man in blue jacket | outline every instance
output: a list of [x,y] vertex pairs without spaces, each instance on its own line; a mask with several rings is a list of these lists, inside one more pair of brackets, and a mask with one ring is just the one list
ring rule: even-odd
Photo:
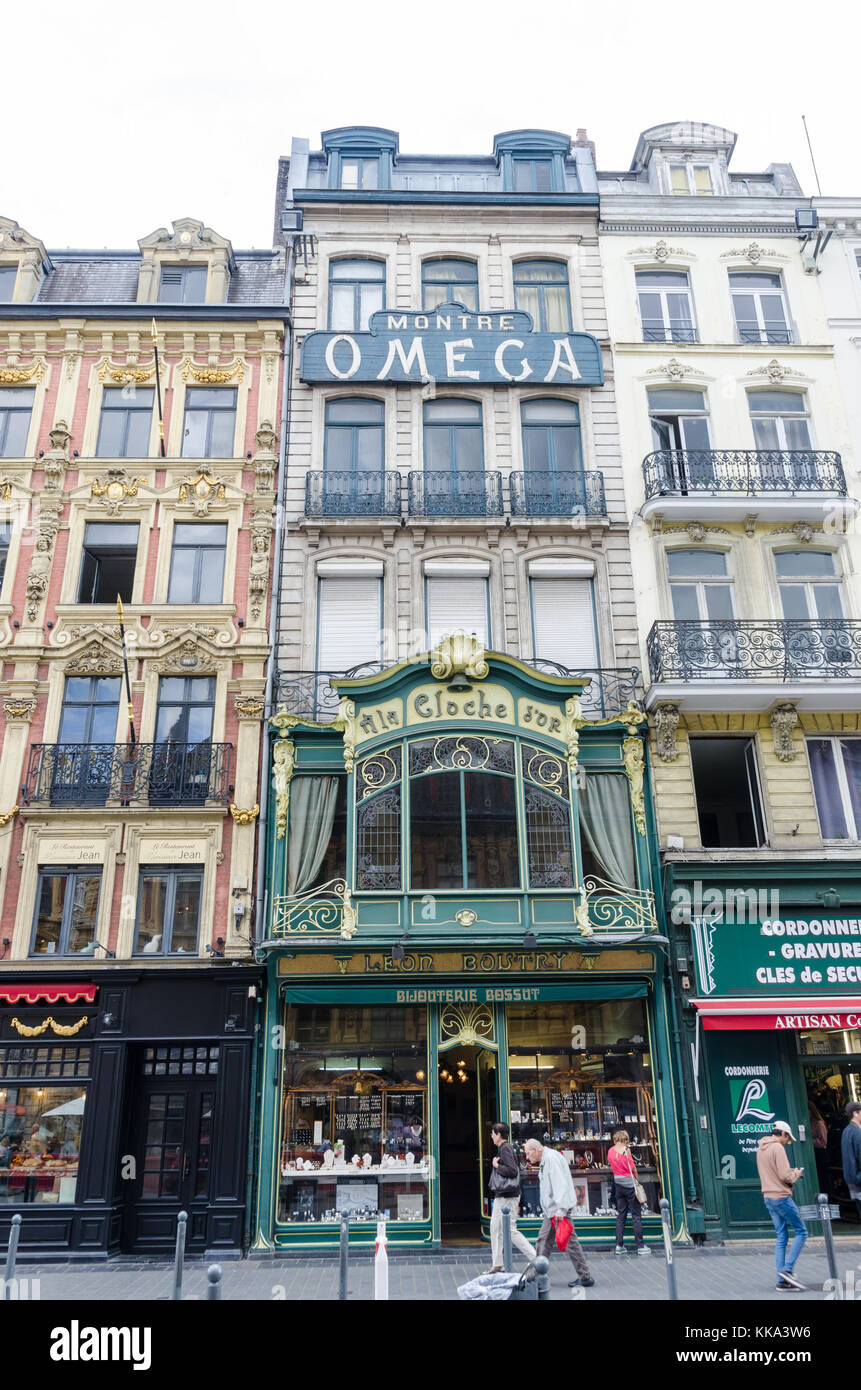
[[841,1146],[843,1174],[861,1222],[861,1102],[849,1102],[844,1109],[848,1122],[842,1134]]

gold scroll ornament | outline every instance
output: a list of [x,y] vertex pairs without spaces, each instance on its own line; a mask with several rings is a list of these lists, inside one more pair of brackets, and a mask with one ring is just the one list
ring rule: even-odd
[[44,1034],[49,1027],[56,1034],[64,1036],[72,1036],[78,1033],[88,1022],[88,1016],[84,1016],[72,1025],[63,1025],[54,1020],[52,1016],[47,1016],[39,1025],[31,1026],[21,1023],[15,1016],[11,1020],[11,1024],[21,1036],[32,1037]]

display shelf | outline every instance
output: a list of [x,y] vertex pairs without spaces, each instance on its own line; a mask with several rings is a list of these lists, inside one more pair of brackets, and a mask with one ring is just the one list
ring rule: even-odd
[[420,1178],[426,1182],[429,1176],[429,1169],[424,1166],[405,1167],[401,1168],[372,1166],[368,1168],[357,1168],[350,1165],[345,1167],[313,1170],[282,1170],[281,1177],[282,1182],[295,1180],[338,1181],[356,1181],[364,1178],[385,1181],[408,1181],[413,1178]]

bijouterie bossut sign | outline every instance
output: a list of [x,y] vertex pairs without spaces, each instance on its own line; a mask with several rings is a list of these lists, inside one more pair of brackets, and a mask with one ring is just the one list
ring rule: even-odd
[[313,332],[303,340],[299,378],[308,384],[371,383],[478,385],[553,385],[600,386],[604,380],[600,346],[594,336],[584,333],[534,332],[532,316],[524,311],[477,313],[451,302],[425,312],[379,310],[371,316],[368,332]]
[[854,918],[786,917],[734,923],[712,922],[703,918],[695,919],[692,928],[699,991],[703,997],[733,995],[845,995],[858,993],[861,986],[861,920]]

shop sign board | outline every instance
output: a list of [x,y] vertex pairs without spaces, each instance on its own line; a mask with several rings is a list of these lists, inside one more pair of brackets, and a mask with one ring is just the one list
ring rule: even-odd
[[371,383],[470,385],[485,384],[507,386],[512,384],[598,386],[604,384],[600,345],[592,335],[580,332],[534,332],[532,316],[524,311],[477,313],[453,302],[425,312],[381,310],[371,315],[368,332],[312,332],[303,340],[299,378],[308,384]]
[[406,697],[396,696],[363,707],[357,718],[357,746],[386,734],[424,726],[431,727],[442,721],[452,720],[471,727],[490,723],[508,725],[525,733],[535,733],[562,743],[566,742],[566,722],[563,708],[531,698],[515,698],[505,686],[492,682],[484,682],[473,690],[449,691],[437,681],[417,685]]
[[730,923],[697,918],[692,926],[698,986],[702,997],[742,994],[746,996],[824,995],[854,993],[861,984],[861,918],[797,916]]
[[709,1060],[720,1171],[723,1178],[751,1179],[757,1177],[756,1152],[760,1140],[772,1131],[774,1120],[786,1119],[786,1103],[777,1037],[765,1034],[725,1034],[715,1038],[709,1048]]

